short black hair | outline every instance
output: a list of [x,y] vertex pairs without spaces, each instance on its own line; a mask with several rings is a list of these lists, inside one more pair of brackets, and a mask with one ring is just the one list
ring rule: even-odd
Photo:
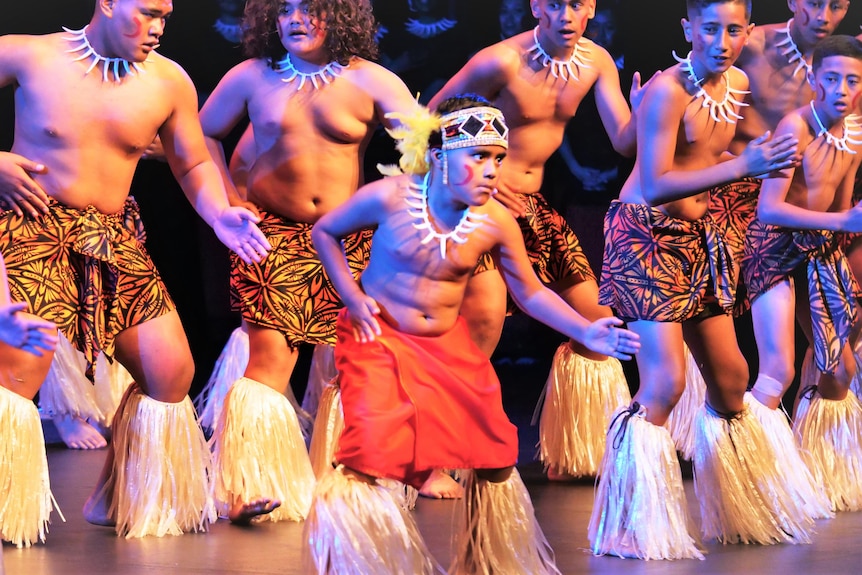
[[825,58],[833,56],[844,56],[856,59],[862,61],[862,42],[853,36],[845,35],[833,35],[820,40],[815,46],[812,59],[812,67],[815,73]]
[[686,0],[686,6],[689,17],[714,4],[732,3],[743,4],[746,9],[746,17],[750,19],[751,16],[752,4],[751,0]]

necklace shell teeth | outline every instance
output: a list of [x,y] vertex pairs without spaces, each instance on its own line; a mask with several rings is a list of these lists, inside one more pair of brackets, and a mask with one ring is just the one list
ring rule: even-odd
[[694,97],[698,99],[703,99],[702,108],[708,108],[711,118],[716,122],[726,122],[732,124],[743,117],[736,112],[736,107],[749,105],[741,100],[749,91],[733,89],[730,85],[728,71],[722,75],[726,87],[724,99],[720,103],[712,98],[706,91],[702,85],[705,79],[698,78],[691,62],[691,51],[685,59],[680,57],[673,51],[672,55],[681,65],[682,70],[686,73],[688,78],[698,90]]
[[811,101],[810,106],[813,116],[818,126],[819,130],[817,137],[825,137],[827,144],[834,146],[837,150],[856,155],[856,151],[850,148],[847,144],[858,145],[862,144],[862,141],[853,137],[862,135],[862,116],[856,115],[850,115],[844,118],[843,127],[843,134],[841,138],[838,138],[829,132],[818,115],[813,101]]
[[785,27],[776,31],[784,34],[785,38],[775,44],[779,50],[787,59],[789,64],[797,64],[793,74],[794,78],[800,70],[805,70],[806,76],[812,72],[812,68],[791,37],[790,29],[794,18],[790,18]]
[[291,60],[289,52],[284,57],[275,64],[275,72],[288,75],[281,80],[284,82],[291,82],[299,77],[299,89],[300,91],[309,80],[315,89],[319,89],[323,85],[328,84],[340,75],[342,70],[347,67],[334,61],[327,64],[316,71],[310,73],[302,72],[296,69]]
[[582,37],[579,38],[573,50],[572,54],[568,60],[555,59],[543,49],[538,38],[538,25],[533,31],[534,45],[526,51],[529,54],[533,54],[532,59],[534,61],[538,60],[544,68],[549,68],[553,77],[562,79],[567,82],[569,78],[579,81],[579,76],[578,72],[582,68],[590,68],[588,63],[593,61],[589,56],[590,50],[586,40]]
[[447,18],[443,18],[434,22],[428,23],[423,23],[417,19],[409,18],[405,24],[405,29],[412,35],[425,39],[431,38],[449,30],[456,26],[458,21]]
[[64,39],[72,43],[77,43],[65,53],[80,53],[72,60],[75,62],[93,58],[84,75],[88,75],[95,67],[102,66],[102,82],[109,82],[109,71],[112,76],[111,80],[118,83],[126,76],[145,72],[142,63],[128,61],[122,58],[111,58],[103,56],[96,51],[90,43],[86,35],[86,26],[79,30],[72,30],[63,26],[63,30],[68,34]]
[[487,214],[474,214],[469,208],[465,209],[459,222],[456,227],[447,233],[439,233],[430,221],[428,205],[428,188],[430,177],[430,172],[424,176],[421,184],[411,182],[409,185],[410,189],[408,197],[405,201],[409,208],[408,214],[413,217],[419,219],[418,223],[413,223],[413,227],[427,233],[420,243],[424,245],[435,239],[439,240],[440,255],[441,259],[446,259],[447,243],[449,239],[458,244],[464,244],[467,240],[467,235],[482,225],[483,221],[487,218]]

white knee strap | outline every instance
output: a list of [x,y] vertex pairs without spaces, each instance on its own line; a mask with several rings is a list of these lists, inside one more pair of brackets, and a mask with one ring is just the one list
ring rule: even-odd
[[785,389],[783,384],[774,378],[763,373],[758,373],[758,374],[755,384],[752,389],[752,391],[756,391],[764,395],[771,397],[776,397],[780,398],[783,394]]

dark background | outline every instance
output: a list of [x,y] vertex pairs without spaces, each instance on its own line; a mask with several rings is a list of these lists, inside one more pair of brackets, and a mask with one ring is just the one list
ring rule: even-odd
[[[198,366],[192,394],[206,382],[214,361],[232,329],[239,324],[239,316],[229,311],[227,252],[191,208],[164,163],[142,160],[131,191],[139,202],[148,233],[147,246],[176,302]],[[477,50],[500,39],[499,13],[501,0],[436,0],[435,15],[456,20],[457,26],[435,38],[422,39],[405,32],[403,21],[411,16],[407,0],[374,0],[375,13],[388,32],[381,40],[382,64],[392,67],[424,102]],[[618,18],[617,49],[626,56],[620,77],[627,92],[633,70],[640,70],[646,79],[656,70],[673,65],[672,49],[683,55],[688,51],[679,23],[685,11],[685,1],[645,2],[638,0],[598,0],[598,8],[612,6]],[[159,52],[183,65],[195,83],[202,100],[213,89],[221,76],[241,59],[240,49],[214,32],[213,25],[219,13],[218,0],[176,0]],[[601,264],[601,222],[604,210],[618,189],[611,189],[599,194],[584,192],[559,158],[550,159],[544,190],[551,203],[566,216],[581,238],[594,267]],[[90,20],[94,0],[34,0],[30,2],[7,1],[0,17],[0,34],[57,32],[62,27],[81,28]],[[522,316],[510,319],[495,359],[500,362],[537,359],[546,361],[562,338]],[[568,137],[575,147],[607,146],[607,139],[596,120],[593,103],[584,103]],[[0,88],[0,150],[10,150],[13,134],[13,89]],[[766,23],[785,21],[791,14],[782,0],[755,0],[752,21]],[[369,148],[366,173],[371,178],[376,172],[372,167],[379,161],[393,158],[392,142],[380,133]],[[854,34],[859,32],[859,7],[852,6],[839,32]],[[741,342],[747,351],[754,345],[746,345],[748,328],[743,321]],[[299,396],[305,379],[300,368],[295,386]],[[621,181],[631,166],[622,161]],[[524,23],[526,29],[535,25],[528,15]]]

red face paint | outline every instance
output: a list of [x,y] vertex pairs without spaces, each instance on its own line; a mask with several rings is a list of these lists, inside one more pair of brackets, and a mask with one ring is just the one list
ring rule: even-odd
[[825,89],[822,84],[818,83],[817,88],[817,97],[819,101],[825,101],[826,97]]
[[458,182],[453,182],[453,184],[457,186],[461,186],[466,184],[470,182],[474,177],[474,173],[472,167],[468,165],[464,165],[463,167],[465,171],[465,175],[464,179]]
[[586,13],[582,18],[581,22],[580,23],[580,30],[585,30],[588,24],[589,17]]
[[862,96],[862,92],[858,92],[854,97],[852,101],[852,108],[857,111],[858,107],[859,101]]
[[128,38],[135,38],[141,36],[142,24],[140,18],[136,16],[134,19],[134,31],[130,33],[124,33],[123,35]]
[[545,26],[545,27],[550,28],[551,24],[551,20],[549,15],[546,12],[542,14],[541,19],[541,20]]
[[801,24],[802,26],[806,26],[810,23],[811,19],[811,18],[807,10],[803,9],[801,17]]

